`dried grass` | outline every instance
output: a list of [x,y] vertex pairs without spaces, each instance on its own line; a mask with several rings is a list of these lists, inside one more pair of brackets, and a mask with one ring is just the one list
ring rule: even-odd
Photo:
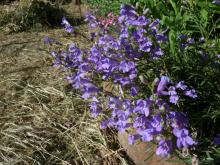
[[[66,165],[83,164],[87,165],[94,164],[121,164],[126,165],[127,161],[123,154],[123,149],[120,149],[114,132],[110,130],[102,132],[99,128],[98,123],[95,119],[90,118],[86,102],[82,101],[76,91],[72,90],[71,86],[63,80],[64,76],[62,72],[52,68],[50,55],[43,49],[45,48],[42,44],[42,39],[45,34],[32,34],[31,37],[26,32],[12,36],[0,36],[5,38],[0,45],[0,56],[2,60],[0,64],[0,139],[0,164],[8,165],[19,164],[36,164],[40,165],[45,164],[59,164]],[[78,37],[75,41],[87,45],[86,41]],[[28,40],[28,37],[32,42],[25,43],[19,41]],[[61,34],[59,30],[50,35]]]

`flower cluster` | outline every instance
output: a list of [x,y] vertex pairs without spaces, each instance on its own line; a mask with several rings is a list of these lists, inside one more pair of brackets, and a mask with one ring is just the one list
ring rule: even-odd
[[[125,99],[114,97],[109,99],[109,103],[107,109],[109,109],[111,113],[111,117],[101,123],[101,128],[112,127],[116,128],[119,132],[123,132],[128,129],[133,130],[133,134],[129,136],[129,143],[133,145],[136,141],[140,140],[144,142],[149,142],[154,141],[158,142],[158,148],[156,154],[165,157],[171,154],[174,148],[173,139],[176,139],[176,146],[181,149],[182,148],[188,148],[196,144],[196,143],[191,137],[188,130],[188,120],[186,114],[172,110],[172,104],[170,105],[163,97],[164,95],[171,97],[166,89],[174,88],[173,86],[167,87],[170,82],[169,77],[162,76],[156,88],[156,92],[151,95],[148,99],[140,99],[133,101],[136,99]],[[187,90],[187,87],[182,81],[175,86],[183,90],[190,91],[192,90]],[[197,94],[193,93],[190,97],[195,98]],[[176,94],[174,89],[171,90]],[[169,101],[172,103],[172,100]]]
[[[160,30],[160,19],[153,20],[149,19],[144,16],[139,16],[133,7],[128,5],[122,5],[119,17],[115,17],[109,14],[110,22],[103,20],[101,22],[91,14],[86,14],[86,20],[89,24],[91,28],[100,28],[100,31],[95,35],[96,41],[89,50],[81,50],[74,43],[69,45],[68,51],[58,52],[51,53],[55,59],[55,65],[61,66],[65,69],[70,69],[75,72],[66,78],[75,89],[79,89],[82,93],[82,98],[90,101],[91,116],[96,117],[104,115],[109,117],[101,122],[101,128],[113,127],[122,132],[129,130],[132,132],[128,139],[130,144],[134,144],[138,140],[145,142],[153,141],[158,143],[156,154],[163,157],[168,157],[176,147],[173,143],[175,140],[177,148],[188,148],[196,144],[190,135],[188,129],[188,122],[186,114],[177,110],[177,105],[181,100],[181,96],[184,95],[195,99],[197,96],[195,89],[190,89],[183,80],[177,83],[171,82],[170,78],[166,76],[161,76],[159,80],[152,81],[152,94],[146,98],[141,98],[137,95],[140,93],[139,88],[140,81],[139,78],[139,71],[141,61],[146,60],[149,62],[162,59],[165,54],[162,48],[163,44],[167,44],[167,37],[164,31]],[[103,87],[100,82],[110,82],[117,88],[118,94],[111,96],[106,96],[103,100]],[[73,28],[64,17],[62,23],[68,33],[73,32]],[[108,31],[109,25],[113,29],[114,33]]]
[[195,38],[192,38],[186,35],[183,34],[179,35],[180,46],[181,50],[184,50],[190,46],[197,45],[195,44],[200,45],[205,43],[205,38],[203,37],[198,38],[200,39],[195,40]]
[[[187,85],[185,85],[184,81],[181,81],[175,85],[175,84],[173,85],[169,85],[170,84],[171,84],[170,79],[168,77],[164,76],[162,76],[157,89],[157,94],[160,95],[169,95],[170,103],[177,104],[178,104],[178,102],[180,98],[180,96],[178,94],[179,90],[184,91],[184,94],[189,97],[193,98],[197,98],[197,94],[195,90],[193,89],[188,89]],[[168,88],[168,85],[170,86]]]

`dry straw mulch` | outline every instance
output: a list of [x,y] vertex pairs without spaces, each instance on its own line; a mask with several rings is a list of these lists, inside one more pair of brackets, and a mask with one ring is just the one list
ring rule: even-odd
[[[115,133],[108,129],[109,132],[101,132],[96,120],[89,117],[89,113],[86,102],[82,101],[76,91],[72,90],[71,86],[64,81],[64,74],[59,70],[52,67],[52,59],[45,46],[42,40],[47,35],[57,38],[67,43],[72,40],[82,46],[88,46],[89,44],[85,38],[78,36],[69,40],[64,39],[66,34],[61,30],[52,30],[47,33],[23,33],[11,35],[0,35],[0,132],[0,164],[8,165],[17,164],[72,164],[129,164],[125,157],[118,151],[123,151],[117,143],[117,138],[113,139]],[[80,27],[81,30],[86,27]]]

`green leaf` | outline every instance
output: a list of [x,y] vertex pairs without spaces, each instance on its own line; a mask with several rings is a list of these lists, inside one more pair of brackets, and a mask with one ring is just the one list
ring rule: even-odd
[[168,16],[163,16],[162,19],[162,24],[169,27],[172,25],[170,20]]
[[164,14],[167,14],[167,10],[163,3],[162,2],[158,2],[156,8],[157,6],[157,12],[158,10],[162,17]]
[[178,10],[176,4],[173,0],[169,0],[174,10],[176,15],[178,14]]
[[189,12],[188,14],[187,12],[183,14],[182,19],[183,17],[183,22],[187,22],[188,21],[192,18],[189,14]]
[[200,14],[201,20],[203,23],[203,24],[205,28],[208,22],[208,13],[205,9],[201,9]]
[[175,31],[174,30],[170,30],[169,35],[170,48],[173,55],[174,53],[175,55],[175,46],[176,38]]
[[181,27],[183,18],[181,14],[182,13],[178,13],[176,16],[175,22],[177,26],[180,25]]
[[216,26],[215,29],[219,29],[220,28],[220,24]]

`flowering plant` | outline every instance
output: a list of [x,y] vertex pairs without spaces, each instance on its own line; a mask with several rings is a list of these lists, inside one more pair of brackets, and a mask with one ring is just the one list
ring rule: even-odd
[[[151,19],[137,13],[134,7],[127,5],[122,5],[119,16],[117,18],[109,14],[110,19],[99,20],[91,14],[87,14],[85,19],[88,23],[90,28],[97,29],[97,32],[91,34],[94,43],[90,49],[86,50],[81,50],[75,43],[70,44],[67,50],[60,52],[52,52],[52,55],[55,59],[55,65],[71,71],[72,75],[67,76],[67,80],[72,84],[73,88],[78,89],[82,92],[82,98],[90,101],[91,116],[102,119],[100,128],[114,127],[120,132],[129,131],[130,135],[128,140],[130,144],[134,144],[136,141],[153,142],[157,144],[156,154],[162,157],[168,157],[173,153],[175,149],[187,149],[198,144],[193,138],[189,130],[189,121],[185,109],[185,102],[190,99],[194,101],[199,97],[196,90],[191,87],[187,81],[182,80],[175,82],[169,75],[167,67],[165,67],[167,59],[172,59],[167,50],[170,45],[167,34],[167,29],[161,27],[159,19]],[[180,36],[180,51],[181,53],[196,42],[192,39],[185,40]],[[62,23],[68,33],[73,33],[74,29],[64,17]],[[114,87],[111,93],[106,93],[104,85],[105,81]]]

